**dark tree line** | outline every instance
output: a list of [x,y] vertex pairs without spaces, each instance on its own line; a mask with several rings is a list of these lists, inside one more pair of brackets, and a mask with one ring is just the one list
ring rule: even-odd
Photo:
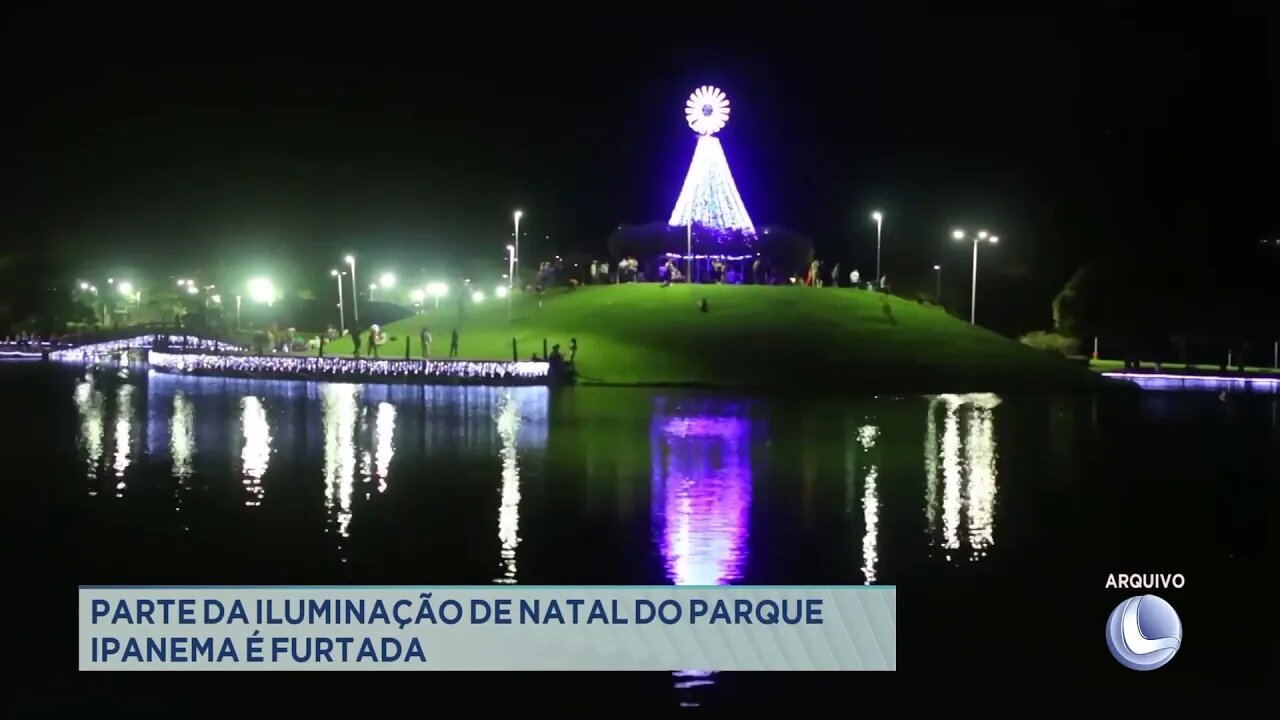
[[1095,336],[1105,339],[1114,355],[1118,345],[1130,354],[1172,361],[1225,354],[1226,349],[1252,354],[1257,362],[1271,359],[1271,345],[1280,335],[1280,256],[1272,246],[1216,248],[1209,243],[1192,253],[1172,246],[1167,254],[1113,254],[1078,269],[1052,303],[1056,333],[1090,342]]

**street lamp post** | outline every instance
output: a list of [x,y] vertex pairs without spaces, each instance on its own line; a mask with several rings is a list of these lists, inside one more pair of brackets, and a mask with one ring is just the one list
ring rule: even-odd
[[236,296],[236,327],[237,331],[241,331],[241,306],[242,296],[238,294]]
[[347,255],[345,259],[350,267],[353,301],[353,323],[358,330],[359,326],[358,311],[358,288],[356,276],[356,263],[353,255]]
[[692,283],[691,265],[693,257],[692,254],[692,218],[690,217],[687,224],[687,242],[686,265],[686,272],[685,283]]
[[941,305],[940,298],[941,276],[941,265],[934,265],[933,268],[935,270],[936,278],[935,300],[935,304]]
[[369,287],[370,300],[369,298],[370,303],[374,302],[374,293],[378,286],[376,283],[371,283]]
[[345,314],[343,296],[343,285],[342,276],[347,273],[334,269],[331,270],[331,276],[335,277],[337,282],[338,298],[338,306],[340,317],[340,332],[345,335]]
[[[518,269],[519,257],[519,235],[520,221],[522,217],[522,211],[516,210],[513,215],[514,219],[514,229],[515,233],[514,246],[514,261],[512,266],[514,270]],[[511,280],[514,282],[514,278],[515,272],[513,271]]]
[[433,298],[435,303],[435,308],[439,309],[439,302],[441,297],[447,293],[447,285],[440,282],[432,282],[427,285],[427,294]]
[[876,222],[877,228],[877,245],[876,268],[876,273],[875,284],[879,287],[881,275],[881,241],[883,216],[881,212],[875,210],[870,217]]
[[512,299],[514,283],[515,269],[515,246],[512,244],[507,245],[508,257],[508,283],[506,295],[508,308],[508,320],[510,321],[512,317]]
[[[971,324],[976,324],[976,292],[978,257],[978,246],[980,242],[985,241],[997,244],[999,237],[991,235],[983,229],[970,238],[973,244],[972,274],[971,285]],[[964,230],[956,229],[952,234],[954,239],[959,240],[967,239]]]

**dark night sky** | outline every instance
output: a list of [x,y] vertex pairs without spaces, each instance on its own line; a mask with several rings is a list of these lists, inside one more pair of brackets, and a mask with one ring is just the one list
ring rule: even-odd
[[159,28],[155,16],[47,14],[12,23],[7,31],[3,193],[5,246],[85,247],[137,262],[199,263],[210,254],[291,256],[321,266],[352,246],[368,257],[409,253],[422,265],[459,251],[503,253],[512,209],[523,208],[530,236],[553,238],[532,251],[600,250],[614,225],[667,218],[693,149],[694,136],[683,123],[683,99],[699,83],[727,90],[735,112],[721,137],[755,223],[788,225],[815,238],[820,256],[874,265],[873,208],[885,210],[886,274],[926,279],[935,261],[947,266],[946,284],[958,293],[967,289],[968,249],[947,241],[948,228],[988,226],[1002,235],[1002,246],[983,256],[982,276],[1031,309],[1007,321],[1019,325],[1044,321],[1048,300],[1079,263],[1110,248],[1233,246],[1280,235],[1277,125],[1280,121],[1280,48],[1275,15],[1244,6],[1177,18],[1140,14],[1112,5],[1107,13],[1008,17],[967,11],[921,17],[841,9],[838,15],[744,19],[739,27],[714,16],[681,16],[682,25],[586,15],[494,25],[476,20],[379,19],[401,30],[289,34],[278,18],[257,18],[258,30],[202,17],[179,23],[191,32]]

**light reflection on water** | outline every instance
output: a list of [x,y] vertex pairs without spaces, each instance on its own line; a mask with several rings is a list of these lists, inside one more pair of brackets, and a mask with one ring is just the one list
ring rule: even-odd
[[[967,395],[942,395],[930,399],[927,411],[925,453],[926,492],[925,500],[926,521],[932,546],[941,546],[946,562],[955,562],[966,552],[970,561],[983,559],[995,542],[995,512],[997,497],[997,454],[994,429],[996,408],[1002,400],[993,394],[971,394]],[[939,446],[938,415],[944,416]],[[938,497],[939,464],[941,468],[941,498]],[[939,514],[941,518],[940,533],[938,526]]]
[[501,396],[494,420],[501,442],[500,456],[502,460],[500,501],[498,517],[498,535],[501,546],[500,555],[501,576],[495,582],[503,584],[513,584],[517,582],[516,550],[520,542],[519,527],[520,484],[517,441],[521,421],[520,404],[513,393],[507,392]]
[[270,461],[272,437],[266,411],[260,398],[250,395],[241,399],[241,426],[243,437],[243,446],[241,454],[242,482],[249,496],[245,501],[245,505],[251,507],[261,506],[265,491],[262,482]]
[[[404,439],[396,436],[406,417],[414,419],[416,457],[473,448],[495,457],[500,582],[516,582],[516,549],[519,544],[520,457],[532,451],[545,451],[548,439],[548,387],[509,388],[390,386],[205,378],[151,374],[146,379],[146,446],[141,456],[132,449],[139,415],[129,407],[138,379],[105,378],[117,403],[107,404],[92,372],[73,388],[73,400],[80,418],[80,444],[90,478],[115,481],[131,463],[168,454],[176,512],[184,509],[183,491],[190,490],[198,447],[207,449],[214,464],[228,441],[236,447],[237,480],[247,495],[242,504],[255,509],[264,501],[268,470],[274,455],[284,452],[292,465],[314,454],[321,459],[324,507],[340,558],[346,563],[352,535],[352,522],[360,504],[394,489],[395,460]],[[99,468],[104,444],[115,442],[116,452],[110,469]],[[199,407],[201,417],[210,419],[197,426],[195,419]],[[103,422],[115,423],[111,433]]]
[[[876,568],[878,559],[877,540],[880,508],[877,487],[879,472],[878,465],[871,461],[864,471],[864,485],[862,503],[864,530],[862,549],[863,564],[861,570],[867,585],[876,583]],[[874,449],[880,432],[879,427],[872,425],[863,425],[858,432],[858,444],[864,452],[868,453]]]
[[126,486],[125,473],[132,460],[133,411],[131,405],[134,389],[132,384],[121,384],[116,390],[116,419],[114,429],[115,453],[112,467],[114,471],[116,498],[123,497]]
[[[186,493],[190,490],[190,483],[194,470],[195,440],[194,428],[195,424],[193,403],[188,399],[185,393],[179,391],[174,393],[169,453],[171,457],[172,465],[171,473],[176,480],[174,492],[175,512],[182,512]],[[182,528],[186,533],[191,530],[184,517]]]
[[[467,388],[238,381],[167,376],[137,377],[88,376],[74,384],[71,395],[79,420],[79,446],[88,476],[135,497],[145,463],[158,459],[182,517],[207,494],[189,491],[192,485],[226,497],[233,486],[249,513],[263,503],[324,502],[324,527],[341,562],[355,562],[352,550],[367,537],[364,523],[397,523],[400,516],[364,511],[367,503],[397,503],[403,489],[430,493],[434,513],[466,512],[466,488],[481,483],[492,495],[484,501],[493,550],[484,552],[485,573],[497,583],[537,582],[522,559],[555,542],[556,515],[574,512],[573,499],[584,481],[628,487],[634,481],[620,464],[601,477],[575,477],[580,459],[570,454],[557,460],[571,473],[543,477],[534,459],[546,449],[552,432],[583,433],[590,441],[604,438],[579,425],[551,428],[548,388]],[[763,473],[771,412],[796,417],[764,403],[659,398],[640,412],[646,428],[599,445],[602,453],[651,452],[636,470],[648,477],[648,538],[668,582],[684,586],[738,583],[749,573],[753,514],[787,512],[764,504],[764,497],[812,501],[791,531],[804,532],[825,513],[851,531],[852,544],[842,551],[850,582],[891,582],[905,552],[880,550],[904,515],[894,510],[903,489],[920,480],[919,449],[924,447],[923,480],[912,492],[926,504],[924,521],[909,507],[914,527],[926,526],[929,541],[907,549],[924,554],[931,546],[950,561],[981,559],[995,544],[999,458],[995,436],[999,398],[989,395],[943,395],[925,399],[859,400],[836,412],[831,439],[805,445],[814,487],[805,486],[800,471]],[[681,669],[672,679],[683,703],[696,704],[717,678],[713,673]],[[822,508],[823,485],[844,468],[844,505]],[[546,481],[556,482],[569,502],[525,507]],[[317,483],[314,493],[282,492],[284,483]],[[646,502],[619,492],[619,502],[643,512]],[[139,406],[137,382],[147,382],[145,408]],[[789,468],[797,468],[794,454],[780,457]],[[384,528],[368,527],[374,538],[391,532]],[[917,469],[905,479],[899,474],[906,465]],[[310,467],[304,475],[286,469]],[[811,427],[825,427],[816,415]]]
[[377,413],[375,429],[375,443],[374,470],[377,481],[377,491],[384,494],[387,490],[391,464],[395,452],[394,443],[396,416],[396,407],[389,402],[384,401],[379,403]]
[[95,388],[93,376],[89,374],[75,386],[73,397],[80,419],[79,445],[85,456],[86,475],[90,482],[88,492],[90,496],[96,496],[98,491],[94,481],[98,479],[103,455],[104,435],[105,431],[103,410],[104,398],[103,393]]
[[[325,440],[324,451],[325,505],[330,515],[332,527],[341,538],[349,537],[348,531],[352,513],[352,498],[356,469],[356,446],[354,438],[358,408],[357,404],[360,388],[354,384],[325,384],[322,393],[322,420]],[[343,544],[339,540],[338,549],[343,550]]]
[[[668,403],[659,402],[651,425],[653,529],[669,580],[676,585],[725,585],[743,577],[748,558],[749,515],[752,493],[752,471],[750,451],[753,430],[747,408],[721,404],[696,404],[688,408],[668,407]],[[681,707],[697,707],[701,705],[697,689],[714,685],[716,672],[698,670],[681,670],[672,672]]]

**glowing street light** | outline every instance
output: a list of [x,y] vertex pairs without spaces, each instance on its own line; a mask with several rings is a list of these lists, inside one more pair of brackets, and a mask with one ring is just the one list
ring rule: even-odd
[[881,239],[883,216],[881,212],[876,211],[871,214],[871,218],[875,221],[877,228],[877,249],[876,272],[875,282],[878,286],[881,276]]
[[[132,299],[136,305],[140,307],[140,298],[141,294],[140,290],[136,292],[131,282],[126,281],[122,281],[114,284],[119,292],[128,299]],[[126,313],[128,308],[126,301]]]
[[[973,244],[972,274],[971,287],[971,324],[976,324],[976,291],[978,260],[978,244],[984,241],[995,244],[1000,239],[996,236],[990,235],[986,230],[982,230],[970,238]],[[957,240],[966,240],[966,232],[961,229],[957,229],[952,232],[952,237]]]
[[353,321],[357,328],[359,327],[358,312],[358,289],[356,275],[356,261],[353,255],[348,254],[345,258],[345,261],[350,267],[353,301]]
[[386,289],[393,288],[396,282],[396,278],[394,274],[390,272],[385,272],[379,277],[378,286]]
[[426,290],[428,295],[434,299],[436,307],[438,310],[440,298],[447,294],[448,287],[445,283],[437,282],[432,282],[427,285]]
[[338,292],[338,306],[340,318],[340,332],[345,335],[345,313],[343,297],[343,283],[342,276],[346,275],[346,271],[340,271],[335,268],[331,270],[331,276],[336,279]]
[[514,271],[515,261],[515,246],[509,243],[506,247],[508,254],[508,263],[509,267],[508,272],[508,287],[513,289],[515,273]]
[[478,291],[473,292],[472,297],[473,302],[478,303],[482,302],[485,298],[484,292]]
[[194,295],[199,293],[199,288],[194,285],[187,285],[187,293],[190,295]]
[[90,286],[89,283],[83,281],[79,283],[79,285],[80,289],[84,291],[88,290]]
[[496,297],[501,298],[508,298],[510,295],[508,287],[499,285],[495,290]]
[[415,289],[410,292],[410,298],[412,302],[416,305],[420,305],[425,298],[425,292],[419,289]]
[[276,291],[271,281],[266,278],[259,277],[251,280],[248,285],[249,295],[252,301],[272,305],[276,298]]

